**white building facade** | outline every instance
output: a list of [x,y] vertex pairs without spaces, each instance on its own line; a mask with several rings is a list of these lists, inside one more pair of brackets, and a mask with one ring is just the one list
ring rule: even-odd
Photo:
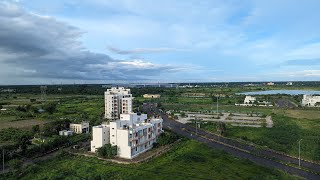
[[320,96],[307,95],[303,95],[303,98],[301,104],[303,106],[309,106],[311,107],[320,106],[316,104],[319,103],[320,103]]
[[129,114],[120,114],[120,120],[111,122],[107,125],[94,126],[92,131],[93,133],[93,138],[91,142],[91,152],[96,152],[96,150],[104,145],[109,143],[113,146],[117,145],[118,151],[117,155],[122,158],[131,159],[148,150],[152,148],[154,143],[159,135],[163,132],[162,128],[162,124],[163,120],[159,118],[147,119],[147,115],[143,114],[139,115],[135,113],[131,113]]
[[70,126],[70,130],[77,134],[85,133],[89,133],[89,123],[87,122],[82,122],[79,124],[71,123]]
[[132,101],[133,99],[130,89],[126,89],[122,87],[112,87],[111,89],[107,89],[107,91],[105,93],[105,118],[113,120],[116,120],[120,118],[120,114],[131,113],[132,111]]
[[103,125],[93,126],[92,129],[92,138],[93,136],[91,143],[91,152],[96,152],[97,148],[99,148],[105,145],[106,144],[110,143],[110,125],[101,124]]
[[246,96],[244,100],[244,104],[251,104],[256,101],[256,97],[248,96]]

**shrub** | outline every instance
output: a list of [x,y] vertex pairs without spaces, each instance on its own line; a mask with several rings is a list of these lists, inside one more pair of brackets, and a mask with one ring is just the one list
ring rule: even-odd
[[13,159],[8,162],[8,163],[10,167],[11,168],[15,170],[19,170],[22,166],[22,161],[18,159]]
[[160,135],[157,140],[157,143],[162,146],[163,145],[169,144],[174,142],[179,139],[179,136],[170,132],[165,132],[161,134]]
[[113,146],[110,144],[105,144],[107,145],[102,146],[104,147],[98,148],[97,152],[98,156],[105,158],[109,158],[108,159],[112,158],[117,155],[117,146]]

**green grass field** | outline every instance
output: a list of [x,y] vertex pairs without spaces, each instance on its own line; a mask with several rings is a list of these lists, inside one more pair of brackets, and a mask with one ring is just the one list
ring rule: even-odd
[[[209,95],[214,94],[223,94],[228,95],[224,98],[219,99],[219,112],[225,111],[247,113],[261,113],[267,115],[274,113],[273,118],[275,126],[271,129],[265,128],[235,127],[227,124],[227,136],[231,138],[242,139],[248,142],[253,142],[259,145],[264,146],[296,156],[297,156],[298,140],[303,139],[301,144],[302,152],[301,156],[306,159],[320,161],[320,133],[319,129],[320,125],[320,113],[319,109],[313,108],[280,109],[276,107],[237,107],[231,104],[244,97],[235,97],[233,94],[237,92],[282,89],[320,90],[319,88],[279,86],[266,86],[262,87],[237,87],[233,88],[229,87],[221,88],[196,88],[174,89],[165,89],[160,99],[145,99],[139,96],[134,99],[141,103],[146,101],[157,102],[161,102],[162,106],[167,110],[176,110],[201,111],[203,112],[216,110],[216,103],[214,98],[208,97],[201,98],[197,97],[186,97],[182,95],[185,93],[204,93]],[[25,105],[30,104],[35,107],[40,107],[47,103],[42,101],[39,94],[13,94],[9,95],[0,95],[0,103],[8,107],[8,112],[0,114],[0,127],[7,127],[16,126],[15,122],[20,124],[19,128],[30,128],[35,123],[41,124],[63,118],[67,118],[74,122],[78,122],[84,120],[88,120],[92,126],[101,123],[104,109],[104,99],[103,94],[99,95],[80,95],[66,94],[46,95],[47,102],[57,102],[56,109],[52,114],[47,113],[37,114],[32,117],[28,117],[28,113],[19,112],[14,109],[19,105]],[[216,129],[215,125],[201,126],[215,133]],[[270,99],[283,98],[279,95],[275,95]],[[291,100],[296,101],[296,99],[287,96],[284,98],[291,98]],[[30,99],[36,99],[36,102],[30,102]],[[23,121],[16,121],[24,119]]]
[[[195,141],[185,140],[174,146],[169,152],[148,162],[134,165],[123,165],[106,162],[93,158],[87,158],[76,156],[65,155],[39,163],[41,165],[31,166],[23,170],[23,175],[20,179],[80,179],[80,177],[86,179],[172,179],[299,179],[276,169],[271,169],[259,166],[247,160],[232,156],[222,151],[215,150]],[[7,179],[16,179],[15,175],[3,178]]]
[[[282,115],[273,115],[274,127],[272,128],[268,128],[264,127],[260,128],[244,127],[238,127],[227,124],[226,137],[243,140],[248,142],[252,142],[256,144],[289,154],[294,156],[298,156],[298,140],[302,139],[301,144],[301,157],[310,160],[316,161],[320,161],[320,133],[319,128],[320,124],[320,120],[300,119],[293,118]],[[206,124],[201,124],[201,128],[205,129],[212,132],[216,133],[217,127],[215,123],[210,123]]]
[[[46,101],[42,101],[39,95],[19,94],[15,94],[15,96],[10,96],[6,98],[2,96],[0,97],[0,101],[7,110],[7,111],[0,112],[0,126],[4,128],[10,127],[27,128],[32,127],[25,121],[29,120],[33,122],[29,124],[35,124],[37,120],[39,125],[44,123],[62,118],[67,118],[75,122],[84,120],[98,123],[102,114],[104,110],[103,96],[91,95],[50,95],[46,97]],[[52,102],[56,102],[56,108],[52,114],[46,113],[35,113],[31,110],[27,112],[18,111],[15,109],[19,106],[31,105],[33,109],[34,108],[39,109],[47,104]],[[20,120],[21,122],[18,127],[14,124],[19,122]],[[36,99],[36,102],[30,102],[30,99]],[[23,126],[24,123],[29,126]]]

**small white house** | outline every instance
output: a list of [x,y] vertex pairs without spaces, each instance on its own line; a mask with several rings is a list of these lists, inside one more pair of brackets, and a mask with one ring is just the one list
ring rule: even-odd
[[162,96],[159,94],[144,94],[143,97],[146,98],[151,98],[151,99],[155,98],[159,98]]
[[320,96],[307,95],[303,95],[303,98],[301,104],[303,106],[308,106],[313,107],[317,106],[317,103],[320,103]]
[[87,122],[82,122],[79,124],[74,123],[70,124],[70,130],[77,134],[85,133],[89,133],[89,123]]
[[66,130],[61,130],[63,131],[59,131],[59,135],[62,136],[72,136],[73,135],[73,131],[68,130],[70,131]]
[[256,101],[256,97],[250,96],[246,96],[244,100],[244,104],[251,104]]

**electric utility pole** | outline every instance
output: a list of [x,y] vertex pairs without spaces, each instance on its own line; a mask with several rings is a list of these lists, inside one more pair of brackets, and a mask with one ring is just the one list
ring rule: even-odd
[[5,165],[4,156],[4,149],[2,149],[3,155],[3,159],[2,157],[3,161],[3,174],[4,172],[4,163]]
[[301,165],[301,155],[300,146],[302,138],[301,140],[300,138],[299,143],[299,169]]

